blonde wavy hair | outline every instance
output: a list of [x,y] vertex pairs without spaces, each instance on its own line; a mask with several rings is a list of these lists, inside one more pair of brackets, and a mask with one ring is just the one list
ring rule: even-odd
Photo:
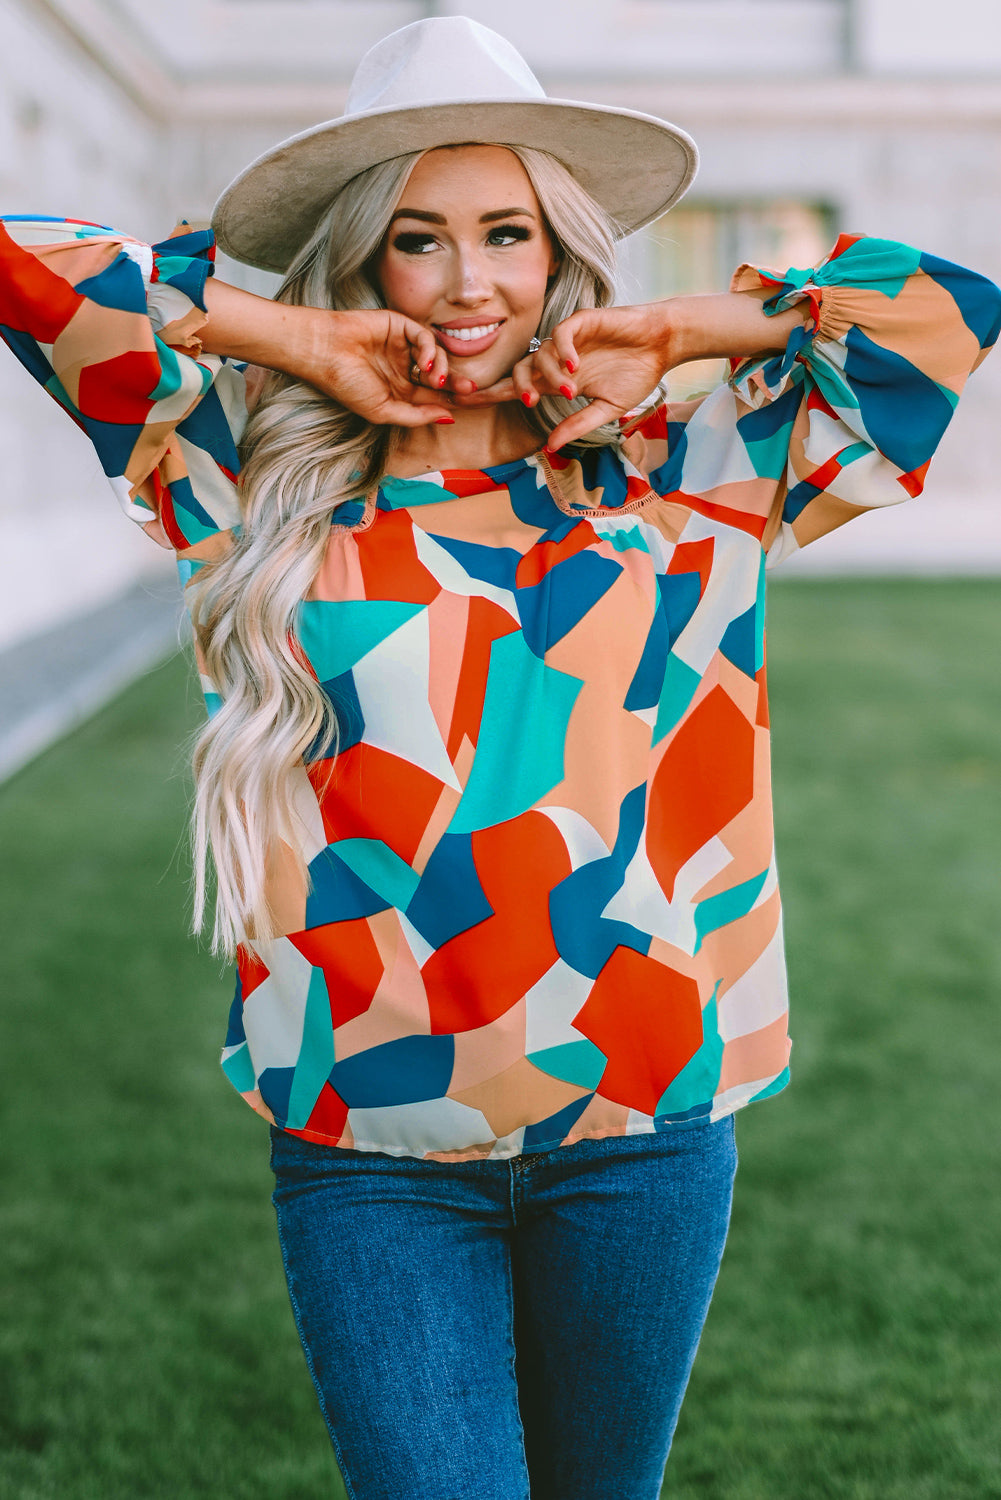
[[[207,673],[222,702],[197,736],[193,752],[195,791],[192,822],[195,931],[203,930],[214,869],[215,903],[212,948],[231,957],[241,944],[253,945],[279,935],[279,925],[267,901],[268,871],[279,854],[298,863],[304,884],[309,880],[298,850],[296,794],[302,792],[302,764],[336,754],[337,727],[334,707],[309,669],[296,637],[297,609],[311,587],[329,542],[332,510],[341,502],[370,493],[383,475],[393,428],[371,424],[300,379],[276,372],[269,376],[242,438],[241,527],[233,548],[220,561],[204,566],[190,587],[192,619]],[[381,163],[345,185],[290,268],[275,300],[342,311],[385,307],[371,267],[420,152]],[[553,237],[560,262],[547,290],[539,334],[540,338],[577,309],[607,306],[615,299],[615,225],[559,161],[540,150],[510,146],[527,171]],[[545,396],[525,417],[542,441],[572,407],[564,398]],[[617,430],[605,426],[581,441],[592,445],[613,442]]]

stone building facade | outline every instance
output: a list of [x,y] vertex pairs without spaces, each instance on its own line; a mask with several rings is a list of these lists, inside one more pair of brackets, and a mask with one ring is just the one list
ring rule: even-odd
[[[112,224],[157,239],[180,217],[206,220],[218,192],[241,165],[285,135],[342,112],[348,79],[361,53],[384,32],[428,14],[465,13],[503,32],[522,50],[552,95],[624,104],[678,121],[699,140],[703,166],[694,188],[674,215],[628,246],[626,282],[631,298],[723,285],[731,260],[768,257],[785,264],[820,246],[834,227],[902,238],[1001,278],[1001,6],[990,0],[752,0],[301,0],[172,0],[168,7],[137,0],[0,0],[0,203],[4,211],[64,214]],[[86,444],[0,351],[0,445],[4,456],[0,541],[20,562],[17,587],[0,604],[0,646],[115,593],[145,571],[170,568],[119,515]],[[915,504],[910,524],[897,514],[865,519],[817,549],[817,567],[934,565],[936,546],[943,567],[1001,568],[1001,526],[994,516],[995,476],[1001,465],[1001,358],[981,371],[935,466],[928,496]],[[230,265],[222,272],[264,290],[265,285]]]

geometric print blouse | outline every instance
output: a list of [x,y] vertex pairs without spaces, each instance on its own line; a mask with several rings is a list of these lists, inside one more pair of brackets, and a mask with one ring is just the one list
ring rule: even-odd
[[[781,272],[741,267],[732,289],[768,288],[770,313],[807,300],[813,323],[794,331],[785,354],[743,363],[708,397],[636,413],[613,446],[537,455],[497,467],[394,479],[333,511],[326,557],[298,613],[298,639],[338,718],[339,755],[299,769],[296,797],[307,882],[279,859],[271,899],[285,935],[241,953],[222,1067],[247,1102],[287,1131],[329,1145],[444,1160],[514,1156],[592,1137],[672,1130],[777,1093],[788,1079],[787,995],[772,824],[765,658],[765,566],[865,510],[916,495],[968,374],[998,336],[1001,292],[986,278],[894,242],[844,235],[819,268]],[[124,511],[177,553],[183,579],[218,556],[239,518],[237,446],[245,419],[244,367],[199,349],[212,235],[188,232],[151,248],[109,229],[69,221],[9,218],[0,233],[0,331],[16,355],[91,438]]]

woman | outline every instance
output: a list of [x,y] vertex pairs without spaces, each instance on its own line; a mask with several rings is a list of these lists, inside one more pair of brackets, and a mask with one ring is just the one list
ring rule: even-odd
[[[897,245],[847,237],[815,272],[738,271],[730,294],[612,309],[614,237],[659,215],[691,181],[695,149],[678,128],[626,112],[547,101],[517,53],[484,27],[453,17],[405,27],[362,60],[346,115],[272,151],[226,190],[214,220],[222,244],[241,259],[287,272],[274,304],[209,280],[209,236],[193,234],[150,248],[98,227],[8,220],[2,319],[10,346],[91,434],[128,512],[181,556],[212,714],[195,748],[197,869],[216,871],[215,944],[240,962],[223,1068],[271,1127],[279,1231],[297,1325],[350,1496],[504,1500],[655,1496],[723,1250],[735,1162],[733,1113],[787,1081],[786,1001],[769,800],[763,632],[763,566],[866,509],[916,493],[965,377],[997,335],[999,291],[983,278]],[[739,362],[729,386],[684,407],[649,399],[674,364],[720,354]]]

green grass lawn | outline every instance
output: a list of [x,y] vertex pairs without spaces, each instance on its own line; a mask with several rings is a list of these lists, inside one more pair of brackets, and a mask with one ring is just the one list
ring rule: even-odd
[[[742,1115],[737,1126],[741,1163],[731,1240],[663,1491],[672,1500],[982,1500],[1001,1496],[998,1411],[1001,1317],[997,997],[1001,988],[1001,715],[998,698],[999,582],[779,582],[770,603],[776,791],[793,997],[793,1087]],[[185,777],[176,745],[200,712],[182,662],[175,659],[0,790],[2,1217],[0,1345],[0,1495],[15,1500],[332,1500],[342,1492],[291,1322],[273,1227],[264,1126],[234,1096],[216,1066],[230,984],[186,936]]]

